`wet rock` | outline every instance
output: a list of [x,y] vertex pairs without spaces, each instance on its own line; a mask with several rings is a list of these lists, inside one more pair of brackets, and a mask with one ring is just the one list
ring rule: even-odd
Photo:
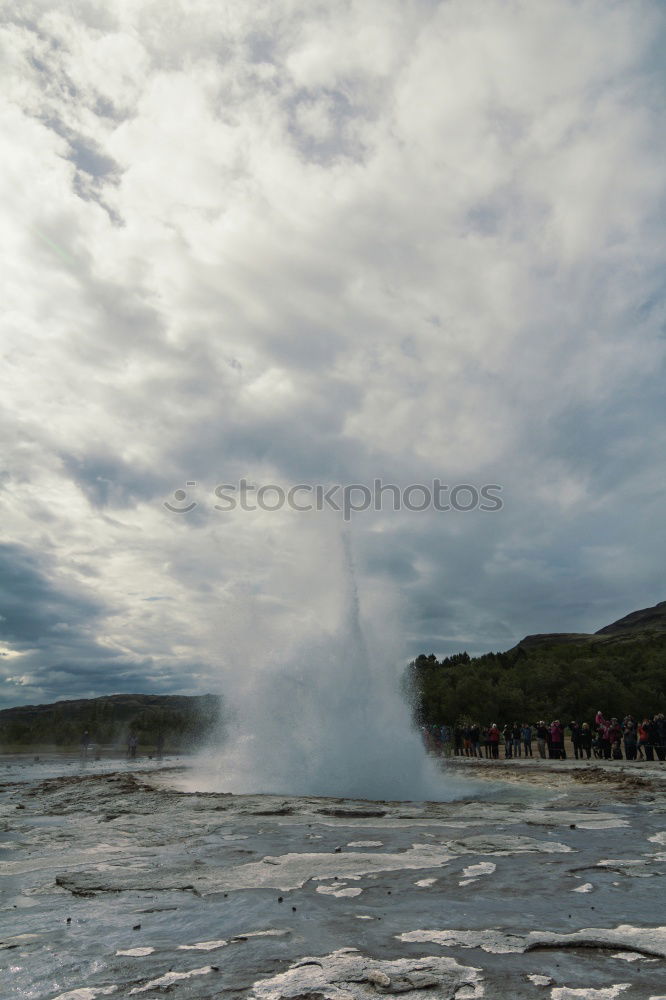
[[447,864],[453,856],[444,847],[435,845],[416,845],[400,854],[349,852],[338,855],[334,853],[290,853],[276,858],[277,865],[266,864],[262,861],[226,868],[208,865],[204,868],[197,868],[192,861],[188,867],[165,866],[155,859],[150,866],[138,869],[69,872],[57,875],[56,883],[76,895],[89,896],[97,893],[145,890],[176,890],[195,891],[199,895],[207,895],[218,892],[251,888],[270,888],[287,891],[299,888],[310,879],[326,879],[338,873],[347,877],[363,875],[373,872],[433,868]]
[[366,981],[370,982],[377,986],[388,987],[391,983],[390,977],[380,970],[372,969],[366,973]]
[[[583,988],[583,989],[563,987],[555,988],[551,991],[551,1000],[616,1000],[620,996],[621,992],[629,988],[631,984],[624,983],[608,987],[596,988]],[[650,998],[650,1000],[658,1000],[658,998]]]
[[534,974],[530,974],[525,978],[532,983],[537,986],[548,986],[553,984],[554,980],[549,976]]
[[[224,939],[198,942],[191,944],[184,944],[178,945],[178,950],[187,951],[207,951],[218,950],[227,946],[229,942]],[[247,936],[239,935],[231,939],[233,941],[242,942],[247,940]]]
[[483,987],[479,969],[459,965],[455,959],[436,957],[399,959],[391,961],[372,960],[351,948],[343,948],[328,955],[301,960],[285,972],[254,984],[251,995],[256,1000],[300,1000],[304,997],[316,996],[325,1000],[368,1000],[368,984],[378,993],[414,994],[439,1000],[453,1000],[464,995],[471,999],[483,997]]
[[387,810],[364,808],[355,809],[342,807],[325,807],[315,810],[320,814],[340,818],[380,818],[387,815]]
[[177,983],[191,978],[208,974],[213,971],[212,966],[209,965],[204,967],[190,970],[185,972],[171,971],[162,976],[150,981],[139,987],[135,987],[129,991],[131,995],[138,994],[154,990],[158,988],[164,989],[168,989],[172,987]]
[[[644,884],[635,873],[655,876],[666,868],[661,791],[656,808],[634,802],[626,819],[618,815],[612,786],[575,788],[566,795],[536,807],[533,788],[527,805],[518,797],[449,803],[381,804],[382,819],[359,816],[371,803],[256,796],[229,796],[221,816],[218,795],[177,794],[123,778],[90,774],[32,796],[29,781],[7,791],[3,804],[8,836],[2,843],[3,908],[13,922],[20,915],[22,931],[38,931],[33,940],[5,941],[16,961],[16,992],[54,997],[50,979],[54,946],[64,958],[60,990],[99,992],[112,982],[119,997],[170,995],[243,997],[250,999],[368,1000],[380,993],[404,993],[416,1000],[464,999],[478,991],[480,979],[451,986],[436,960],[474,958],[469,965],[486,965],[485,1000],[552,995],[525,976],[535,971],[571,990],[633,979],[637,997],[660,996],[658,947],[647,924],[659,921],[659,881]],[[301,968],[326,972],[320,981],[300,983],[297,991],[284,993],[279,982],[269,998],[255,984],[295,968],[302,955],[327,951],[356,938],[372,938],[372,957],[341,949],[339,956],[355,956],[355,966],[335,971],[324,956]],[[249,941],[263,925],[272,890],[298,906],[298,932],[277,940]],[[149,934],[127,934],[142,910],[173,910],[157,918],[160,946],[152,951],[130,947]],[[568,892],[593,877],[601,928],[586,927],[594,914],[579,895],[567,922]],[[396,929],[459,926],[452,939],[424,947],[432,932],[419,940],[395,940]],[[187,969],[221,947],[214,984],[206,980],[206,971]],[[316,832],[307,826],[314,813],[325,807],[352,813],[351,818],[318,815]],[[69,892],[79,895],[76,934],[64,924],[72,903]],[[29,823],[13,815],[19,795],[31,800]],[[249,861],[232,853],[238,839],[246,839],[256,853]],[[286,807],[293,808],[294,817],[268,822],[258,816]],[[573,879],[565,840],[576,846],[580,877]],[[462,868],[477,884],[457,888]],[[372,982],[366,973],[380,971],[390,983]],[[569,826],[591,832],[570,837]],[[87,978],[93,952],[97,971]],[[206,940],[224,932],[228,942]],[[100,817],[123,817],[101,826]],[[18,960],[20,951],[29,952],[30,961]],[[391,968],[388,959],[409,964]],[[329,889],[343,898],[327,900]],[[621,892],[610,882],[620,877]],[[438,958],[421,958],[434,950]]]
[[507,835],[488,835],[482,834],[456,840],[448,844],[449,849],[457,853],[473,853],[485,855],[510,855],[534,852],[551,854],[571,852],[573,849],[567,845],[552,841],[544,841],[520,835],[513,836]]
[[399,941],[436,943],[444,947],[460,946],[466,948],[480,948],[487,952],[497,954],[522,953],[540,950],[564,950],[570,948],[597,948],[602,950],[617,947],[651,957],[666,958],[666,926],[642,926],[620,925],[615,928],[586,928],[567,934],[544,931],[532,931],[526,934],[509,933],[499,929],[475,930],[427,930],[407,932],[397,936]]
[[281,816],[292,815],[294,812],[294,807],[285,805],[274,809],[258,810],[253,810],[251,814],[257,816]]
[[474,879],[480,876],[490,875],[496,871],[496,865],[492,862],[480,862],[480,863],[468,866],[463,869],[463,876],[467,879]]

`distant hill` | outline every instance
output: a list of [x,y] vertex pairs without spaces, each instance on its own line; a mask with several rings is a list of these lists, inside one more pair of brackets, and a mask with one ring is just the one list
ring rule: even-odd
[[592,642],[603,641],[609,637],[624,641],[637,638],[638,633],[649,635],[656,633],[666,633],[666,600],[652,607],[635,611],[615,622],[605,626],[594,633],[554,633],[527,635],[516,645],[527,648],[539,645],[547,645]]
[[586,633],[548,633],[544,634],[535,634],[526,636],[519,642],[515,648],[528,648],[540,645],[550,645],[561,644],[582,643],[587,642],[593,639],[593,635]]
[[84,731],[88,730],[91,741],[99,745],[118,745],[124,743],[131,728],[136,731],[140,744],[154,745],[160,733],[169,747],[180,748],[193,745],[205,736],[221,719],[221,700],[214,695],[191,696],[136,694],[118,694],[90,699],[67,700],[50,704],[22,706],[0,710],[0,747],[8,745],[46,745],[63,746],[78,745]]
[[597,710],[620,717],[630,712],[635,718],[666,710],[666,601],[652,607],[636,611],[593,633],[558,633],[529,635],[505,652],[492,652],[472,658],[465,651],[439,660],[432,654],[419,656],[408,666],[406,687],[418,721],[426,723],[453,722],[466,719],[476,720],[481,724],[555,718],[565,719],[592,720]]
[[633,612],[613,623],[597,631],[596,635],[615,635],[619,633],[636,632],[666,632],[666,601],[662,601],[652,607]]

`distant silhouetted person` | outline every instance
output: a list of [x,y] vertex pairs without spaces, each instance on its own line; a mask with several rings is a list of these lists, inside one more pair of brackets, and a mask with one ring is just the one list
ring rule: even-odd
[[623,739],[624,743],[625,756],[627,760],[635,760],[637,756],[637,734],[632,722],[627,722],[624,731]]
[[538,751],[540,758],[546,758],[547,747],[549,740],[549,731],[545,721],[541,720],[537,725],[536,731]]
[[85,730],[81,736],[80,747],[80,753],[82,758],[85,759],[87,758],[88,749],[90,738],[88,730]]
[[496,723],[493,723],[489,729],[488,734],[492,757],[494,759],[498,759],[499,753],[500,731]]
[[476,723],[470,727],[470,735],[472,752],[472,756],[479,757],[481,756],[480,746],[481,732],[480,726]]
[[574,758],[577,760],[583,756],[581,746],[581,735],[582,729],[581,724],[574,720],[572,720],[569,727],[570,729],[571,737],[574,753]]
[[136,735],[132,732],[131,732],[128,739],[128,759],[136,759],[138,741]]
[[513,756],[517,758],[521,756],[521,727],[518,722],[515,722],[512,730],[512,750]]
[[658,713],[653,719],[654,747],[659,761],[664,761],[666,758],[666,719],[663,713]]
[[521,735],[525,757],[533,757],[532,746],[532,727],[529,723],[524,722],[521,728]]

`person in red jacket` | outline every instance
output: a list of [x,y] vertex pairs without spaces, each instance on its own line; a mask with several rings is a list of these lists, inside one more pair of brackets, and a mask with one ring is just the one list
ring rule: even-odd
[[650,745],[650,754],[648,758],[649,730],[649,720],[646,716],[642,722],[638,724],[637,730],[638,740],[638,749],[639,759],[643,760],[648,759],[653,759],[652,747]]
[[499,748],[500,732],[496,723],[493,723],[488,731],[488,738],[490,745],[492,757],[494,759],[498,759],[499,755]]
[[608,731],[608,738],[610,741],[613,759],[622,759],[622,742],[623,732],[617,718],[612,718]]
[[550,744],[551,750],[551,755],[553,759],[565,759],[564,744],[564,733],[563,728],[559,720],[556,720],[551,723],[550,730],[551,740]]

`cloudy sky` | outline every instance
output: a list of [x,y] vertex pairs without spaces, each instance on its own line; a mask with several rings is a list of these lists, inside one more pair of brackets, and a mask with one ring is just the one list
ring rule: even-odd
[[[664,158],[663,97],[664,5],[656,0],[307,0],[74,0],[66,4],[27,1],[1,4],[3,268],[0,697],[4,706],[121,691],[193,692],[223,689],[237,677],[343,628],[350,545],[363,617],[373,636],[390,635],[396,664],[420,652],[504,650],[532,631],[588,631],[664,598]],[[361,511],[346,525],[336,512],[215,510],[214,488],[245,477],[252,485],[425,483],[502,485],[501,511]]]

